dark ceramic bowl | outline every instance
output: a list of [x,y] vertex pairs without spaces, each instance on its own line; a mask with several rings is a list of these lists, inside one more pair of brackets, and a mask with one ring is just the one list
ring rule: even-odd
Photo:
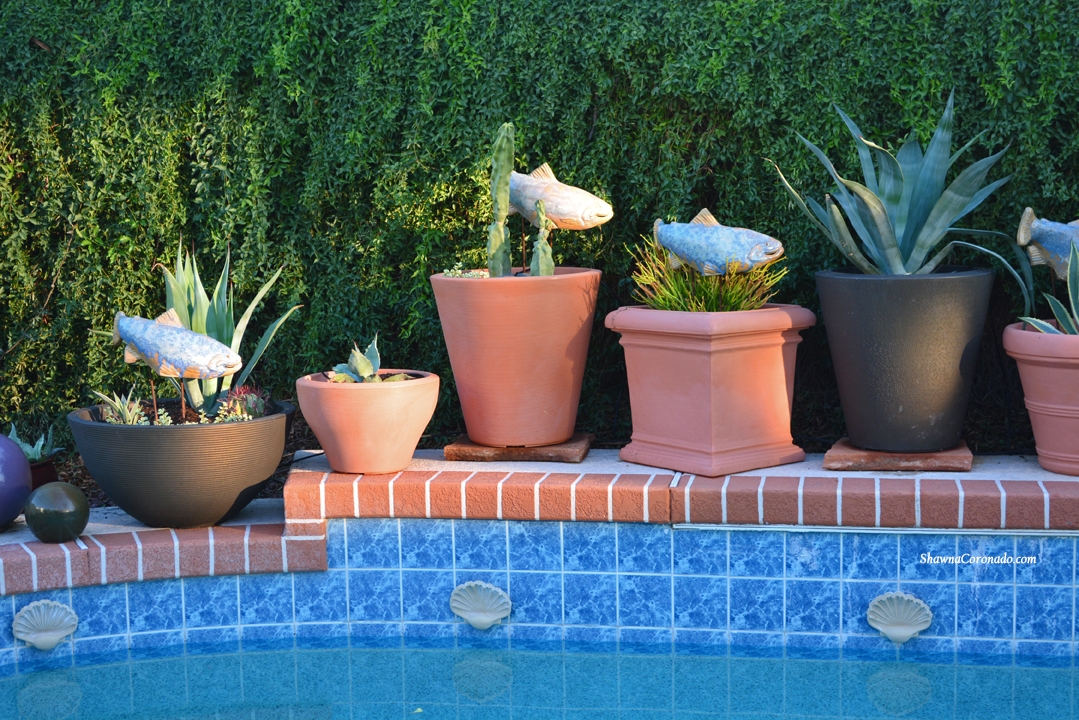
[[288,427],[296,408],[287,402],[273,401],[274,414],[246,422],[200,425],[154,426],[113,425],[101,421],[102,406],[80,409],[69,414],[68,419],[77,447],[90,474],[110,499],[131,516],[151,527],[177,528],[210,526],[230,519],[251,501],[274,473],[282,457]]

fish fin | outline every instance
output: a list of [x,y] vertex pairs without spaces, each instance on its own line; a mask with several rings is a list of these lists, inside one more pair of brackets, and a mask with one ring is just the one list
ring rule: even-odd
[[121,339],[119,331],[119,320],[127,316],[121,311],[117,311],[114,317],[114,321],[112,333],[111,344],[114,345],[121,343]]
[[157,368],[155,368],[155,372],[162,377],[176,378],[178,379],[184,377],[174,366],[167,362],[160,362]]
[[690,222],[690,224],[698,224],[708,226],[719,226],[720,224],[714,217],[710,211],[706,208],[703,208]]
[[173,307],[169,309],[157,317],[154,322],[168,326],[183,328],[184,327]]
[[1017,233],[1017,243],[1022,247],[1028,247],[1031,241],[1031,231],[1032,225],[1036,217],[1032,208],[1028,207],[1023,212]]
[[545,163],[538,167],[530,173],[530,177],[537,179],[548,180],[558,182],[548,163]]
[[672,269],[677,269],[683,266],[683,262],[677,255],[670,251],[669,256],[669,264]]
[[1046,258],[1037,244],[1031,244],[1026,246],[1027,251],[1032,265],[1044,265],[1048,264]]
[[518,208],[511,202],[508,207],[507,214],[508,216],[520,213],[520,209]]
[[141,358],[133,343],[129,343],[125,346],[123,358],[126,363],[130,364],[138,362]]
[[711,263],[706,262],[703,265],[702,275],[707,276],[715,276],[721,275],[725,274],[721,272]]
[[656,219],[653,225],[653,236],[655,241],[659,244],[658,230],[663,223],[660,219]]
[[186,368],[182,374],[182,377],[186,379],[198,379],[202,377],[201,372],[196,366],[191,366]]

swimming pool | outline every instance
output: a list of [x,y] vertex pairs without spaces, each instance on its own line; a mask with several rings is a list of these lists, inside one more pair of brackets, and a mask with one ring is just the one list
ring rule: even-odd
[[563,650],[516,650],[379,648],[250,652],[156,659],[33,673],[0,681],[0,718],[18,720],[192,719],[197,718],[321,720],[403,718],[473,720],[583,720],[844,719],[919,718],[923,720],[959,719],[1060,720],[1074,717],[1072,669],[976,666],[903,662],[886,660],[740,657],[736,646],[721,657],[670,653],[670,646],[635,646],[635,652],[588,652],[588,647],[568,647]]

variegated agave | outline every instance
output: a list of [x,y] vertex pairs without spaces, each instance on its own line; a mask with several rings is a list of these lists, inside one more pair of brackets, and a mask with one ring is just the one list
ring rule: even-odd
[[1079,335],[1079,250],[1072,244],[1069,259],[1067,278],[1068,297],[1070,308],[1066,306],[1047,292],[1045,296],[1052,310],[1057,322],[1057,327],[1046,321],[1029,317],[1021,317],[1020,320],[1029,324],[1036,329],[1046,334],[1058,334]]
[[[1010,176],[985,184],[989,172],[1008,148],[969,165],[945,188],[948,172],[960,157],[981,137],[981,133],[955,153],[951,154],[954,92],[949,98],[946,109],[924,154],[913,131],[894,156],[882,147],[867,140],[854,122],[836,105],[836,110],[853,136],[857,147],[865,184],[842,178],[822,150],[798,133],[798,137],[823,164],[836,183],[835,195],[825,195],[824,207],[811,198],[802,198],[773,163],[786,190],[809,218],[862,273],[892,275],[931,274],[958,245],[989,254],[1001,262],[1020,284],[1026,306],[1026,314],[1030,314],[1032,279],[1028,262],[1016,245],[1014,250],[1027,281],[996,253],[975,244],[953,240],[936,252],[937,247],[949,233],[1011,238],[997,231],[960,228],[953,226],[1009,180]],[[862,241],[861,249],[854,237]]]

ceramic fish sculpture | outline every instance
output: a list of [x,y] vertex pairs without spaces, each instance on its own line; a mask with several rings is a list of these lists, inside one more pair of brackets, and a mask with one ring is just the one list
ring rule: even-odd
[[691,266],[704,275],[726,275],[728,264],[738,262],[738,272],[745,272],[778,260],[784,253],[784,247],[778,240],[749,229],[728,227],[720,224],[707,209],[702,209],[690,223],[664,223],[657,218],[654,225],[654,237],[659,244],[671,252],[671,266],[677,268],[684,264]]
[[554,223],[556,228],[570,230],[584,230],[604,224],[613,217],[613,209],[608,203],[586,191],[558,181],[547,163],[527,175],[515,172],[510,173],[510,204],[508,214],[520,213],[532,224],[538,227],[535,207],[538,200],[543,201],[547,218]]
[[1017,241],[1020,246],[1026,248],[1032,265],[1049,265],[1058,279],[1066,280],[1071,245],[1079,246],[1079,219],[1066,224],[1037,218],[1030,207],[1024,209],[1017,236]]
[[127,343],[124,353],[124,362],[133,363],[142,360],[162,377],[189,379],[210,379],[234,374],[242,368],[242,361],[239,355],[223,344],[208,336],[189,330],[183,326],[175,311],[171,308],[153,321],[136,316],[128,317],[122,312],[116,312],[112,336],[112,344]]

